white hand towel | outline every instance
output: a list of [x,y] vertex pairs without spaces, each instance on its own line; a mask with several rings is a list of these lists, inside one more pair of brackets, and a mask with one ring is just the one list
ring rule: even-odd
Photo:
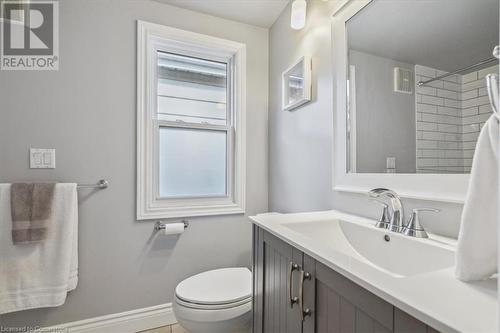
[[11,219],[10,190],[10,184],[0,184],[0,314],[22,310],[43,307],[52,307],[64,304],[67,292],[76,288],[78,277],[78,257],[77,253],[78,229],[78,205],[76,184],[56,184],[52,206],[52,217],[48,224],[48,234],[43,243],[25,244],[13,244],[11,234],[12,223]]
[[465,281],[470,281],[486,279],[497,272],[497,226],[499,218],[499,187],[500,183],[499,170],[499,134],[499,121],[493,114],[483,127],[478,139],[471,171],[469,186],[463,210],[456,255],[456,269],[455,274],[458,279]]

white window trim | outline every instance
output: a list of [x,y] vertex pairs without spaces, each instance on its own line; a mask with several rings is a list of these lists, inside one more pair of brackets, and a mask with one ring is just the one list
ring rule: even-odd
[[[245,214],[246,142],[246,48],[245,44],[142,21],[137,21],[137,198],[137,220],[232,214]],[[156,77],[156,51],[160,48],[165,51],[214,60],[225,61],[233,60],[233,76],[234,100],[232,100],[235,116],[233,127],[235,138],[231,141],[235,146],[228,145],[227,150],[234,150],[234,166],[228,169],[232,181],[228,183],[228,196],[224,197],[196,198],[159,198],[156,184],[158,159],[156,151],[157,133],[155,129],[156,123],[156,84],[152,85]]]

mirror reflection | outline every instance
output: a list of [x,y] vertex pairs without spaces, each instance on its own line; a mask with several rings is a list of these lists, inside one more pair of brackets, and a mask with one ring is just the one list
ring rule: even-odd
[[492,113],[486,88],[485,75],[498,72],[498,61],[492,55],[493,48],[499,43],[499,0],[483,0],[479,1],[459,0],[423,1],[415,0],[399,1],[373,0],[346,23],[348,52],[347,172],[369,173],[469,173],[476,143],[481,127]]

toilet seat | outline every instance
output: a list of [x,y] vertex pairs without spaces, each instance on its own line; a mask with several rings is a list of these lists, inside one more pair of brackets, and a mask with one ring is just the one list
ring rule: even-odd
[[249,269],[245,267],[220,269],[204,272],[188,278],[178,284],[175,290],[175,300],[173,304],[174,313],[180,325],[192,333],[249,333],[251,326],[252,294],[252,275]]
[[[174,306],[174,310],[176,317],[181,325],[188,321],[206,324],[213,323],[217,323],[223,321],[228,321],[248,316],[249,320],[251,316],[252,302],[247,302],[240,305],[221,309],[198,309],[184,306],[175,301]],[[187,329],[189,329],[188,325],[182,325]]]
[[235,302],[230,303],[218,304],[201,304],[189,302],[187,302],[183,300],[176,296],[176,303],[184,307],[189,308],[203,310],[213,310],[228,309],[240,306],[245,304],[251,302],[252,298],[252,297]]
[[181,305],[199,309],[210,309],[234,307],[251,301],[252,287],[252,278],[250,270],[245,267],[238,267],[234,268],[225,268],[208,271],[189,277],[178,284],[175,290],[176,300]]

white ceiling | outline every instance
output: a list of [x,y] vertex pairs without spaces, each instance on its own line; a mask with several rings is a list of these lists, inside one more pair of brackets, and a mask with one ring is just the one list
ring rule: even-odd
[[361,11],[348,22],[347,28],[350,48],[413,64],[420,64],[447,71],[451,71],[465,67],[492,56],[492,48],[499,43],[499,0],[375,0]]
[[277,19],[283,10],[289,2],[289,0],[156,0],[156,1],[199,12],[240,22],[262,27],[269,28]]

